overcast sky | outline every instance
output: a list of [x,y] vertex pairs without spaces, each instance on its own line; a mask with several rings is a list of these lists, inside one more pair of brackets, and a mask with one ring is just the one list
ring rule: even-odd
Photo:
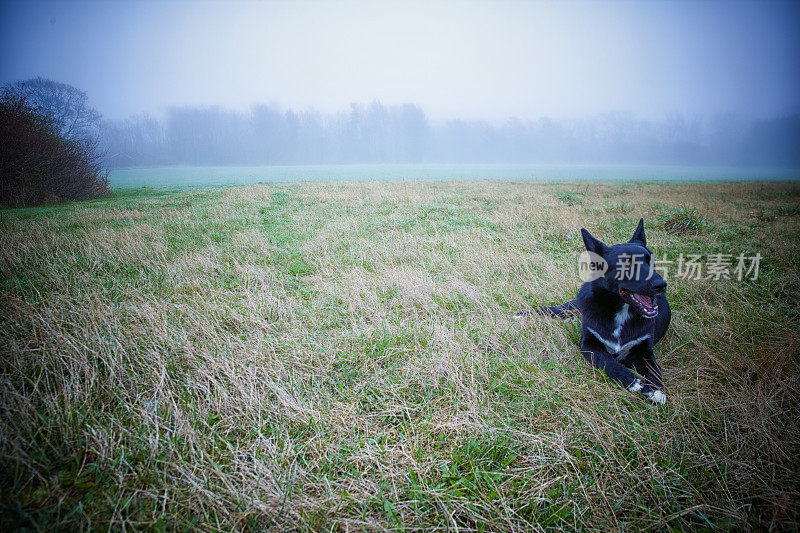
[[117,2],[0,2],[0,80],[4,83],[41,75],[83,88],[101,112],[113,119],[144,111],[157,113],[172,105],[222,105],[243,109],[255,102],[265,102],[298,109],[313,107],[324,112],[345,109],[350,102],[418,103],[435,121],[453,117],[500,120],[507,118],[576,117],[611,111],[629,111],[652,119],[675,113],[692,116],[731,112],[758,118],[800,111],[800,4],[776,2],[409,2],[155,2],[147,1]]

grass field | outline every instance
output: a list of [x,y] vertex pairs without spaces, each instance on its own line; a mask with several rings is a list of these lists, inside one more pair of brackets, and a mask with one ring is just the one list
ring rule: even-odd
[[[477,181],[258,185],[236,188],[177,192],[122,192],[98,201],[0,212],[0,475],[3,528],[149,528],[350,530],[431,529],[460,531],[554,529],[797,529],[800,516],[800,275],[800,184],[522,183]],[[520,325],[509,319],[513,310],[572,299],[580,282],[574,270],[583,226],[610,244],[628,239],[641,215],[655,255],[761,253],[758,280],[689,280],[668,276],[674,323],[655,351],[663,367],[669,403],[657,408],[620,389],[586,363],[578,350],[579,322],[532,319]]]

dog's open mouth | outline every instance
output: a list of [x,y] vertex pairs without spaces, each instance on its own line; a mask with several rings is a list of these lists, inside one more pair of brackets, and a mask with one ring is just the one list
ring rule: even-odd
[[651,297],[636,293],[631,292],[624,289],[619,290],[621,296],[627,301],[638,309],[641,315],[647,318],[653,318],[658,315],[658,306]]

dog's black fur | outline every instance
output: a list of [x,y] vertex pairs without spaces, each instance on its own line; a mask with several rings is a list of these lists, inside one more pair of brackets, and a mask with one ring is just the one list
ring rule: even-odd
[[[666,332],[671,318],[671,312],[665,295],[666,283],[658,273],[651,269],[651,252],[646,246],[643,220],[640,221],[632,239],[627,243],[608,246],[592,236],[586,229],[581,229],[586,249],[603,257],[609,266],[604,276],[582,285],[576,299],[558,306],[537,308],[536,313],[562,318],[580,313],[582,317],[581,351],[591,364],[605,371],[610,378],[632,392],[641,394],[655,404],[666,403],[661,371],[652,349]],[[638,257],[638,268],[621,268],[621,259]],[[523,318],[527,313],[516,313],[515,318]],[[631,369],[642,376],[638,378]]]

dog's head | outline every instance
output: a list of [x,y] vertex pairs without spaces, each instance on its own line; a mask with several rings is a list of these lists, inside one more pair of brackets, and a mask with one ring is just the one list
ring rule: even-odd
[[658,314],[657,295],[664,292],[667,284],[663,278],[652,268],[650,251],[646,245],[643,219],[641,219],[633,236],[629,242],[610,246],[593,237],[585,228],[581,230],[586,249],[602,257],[608,266],[604,276],[593,282],[618,296],[645,318],[655,318]]

